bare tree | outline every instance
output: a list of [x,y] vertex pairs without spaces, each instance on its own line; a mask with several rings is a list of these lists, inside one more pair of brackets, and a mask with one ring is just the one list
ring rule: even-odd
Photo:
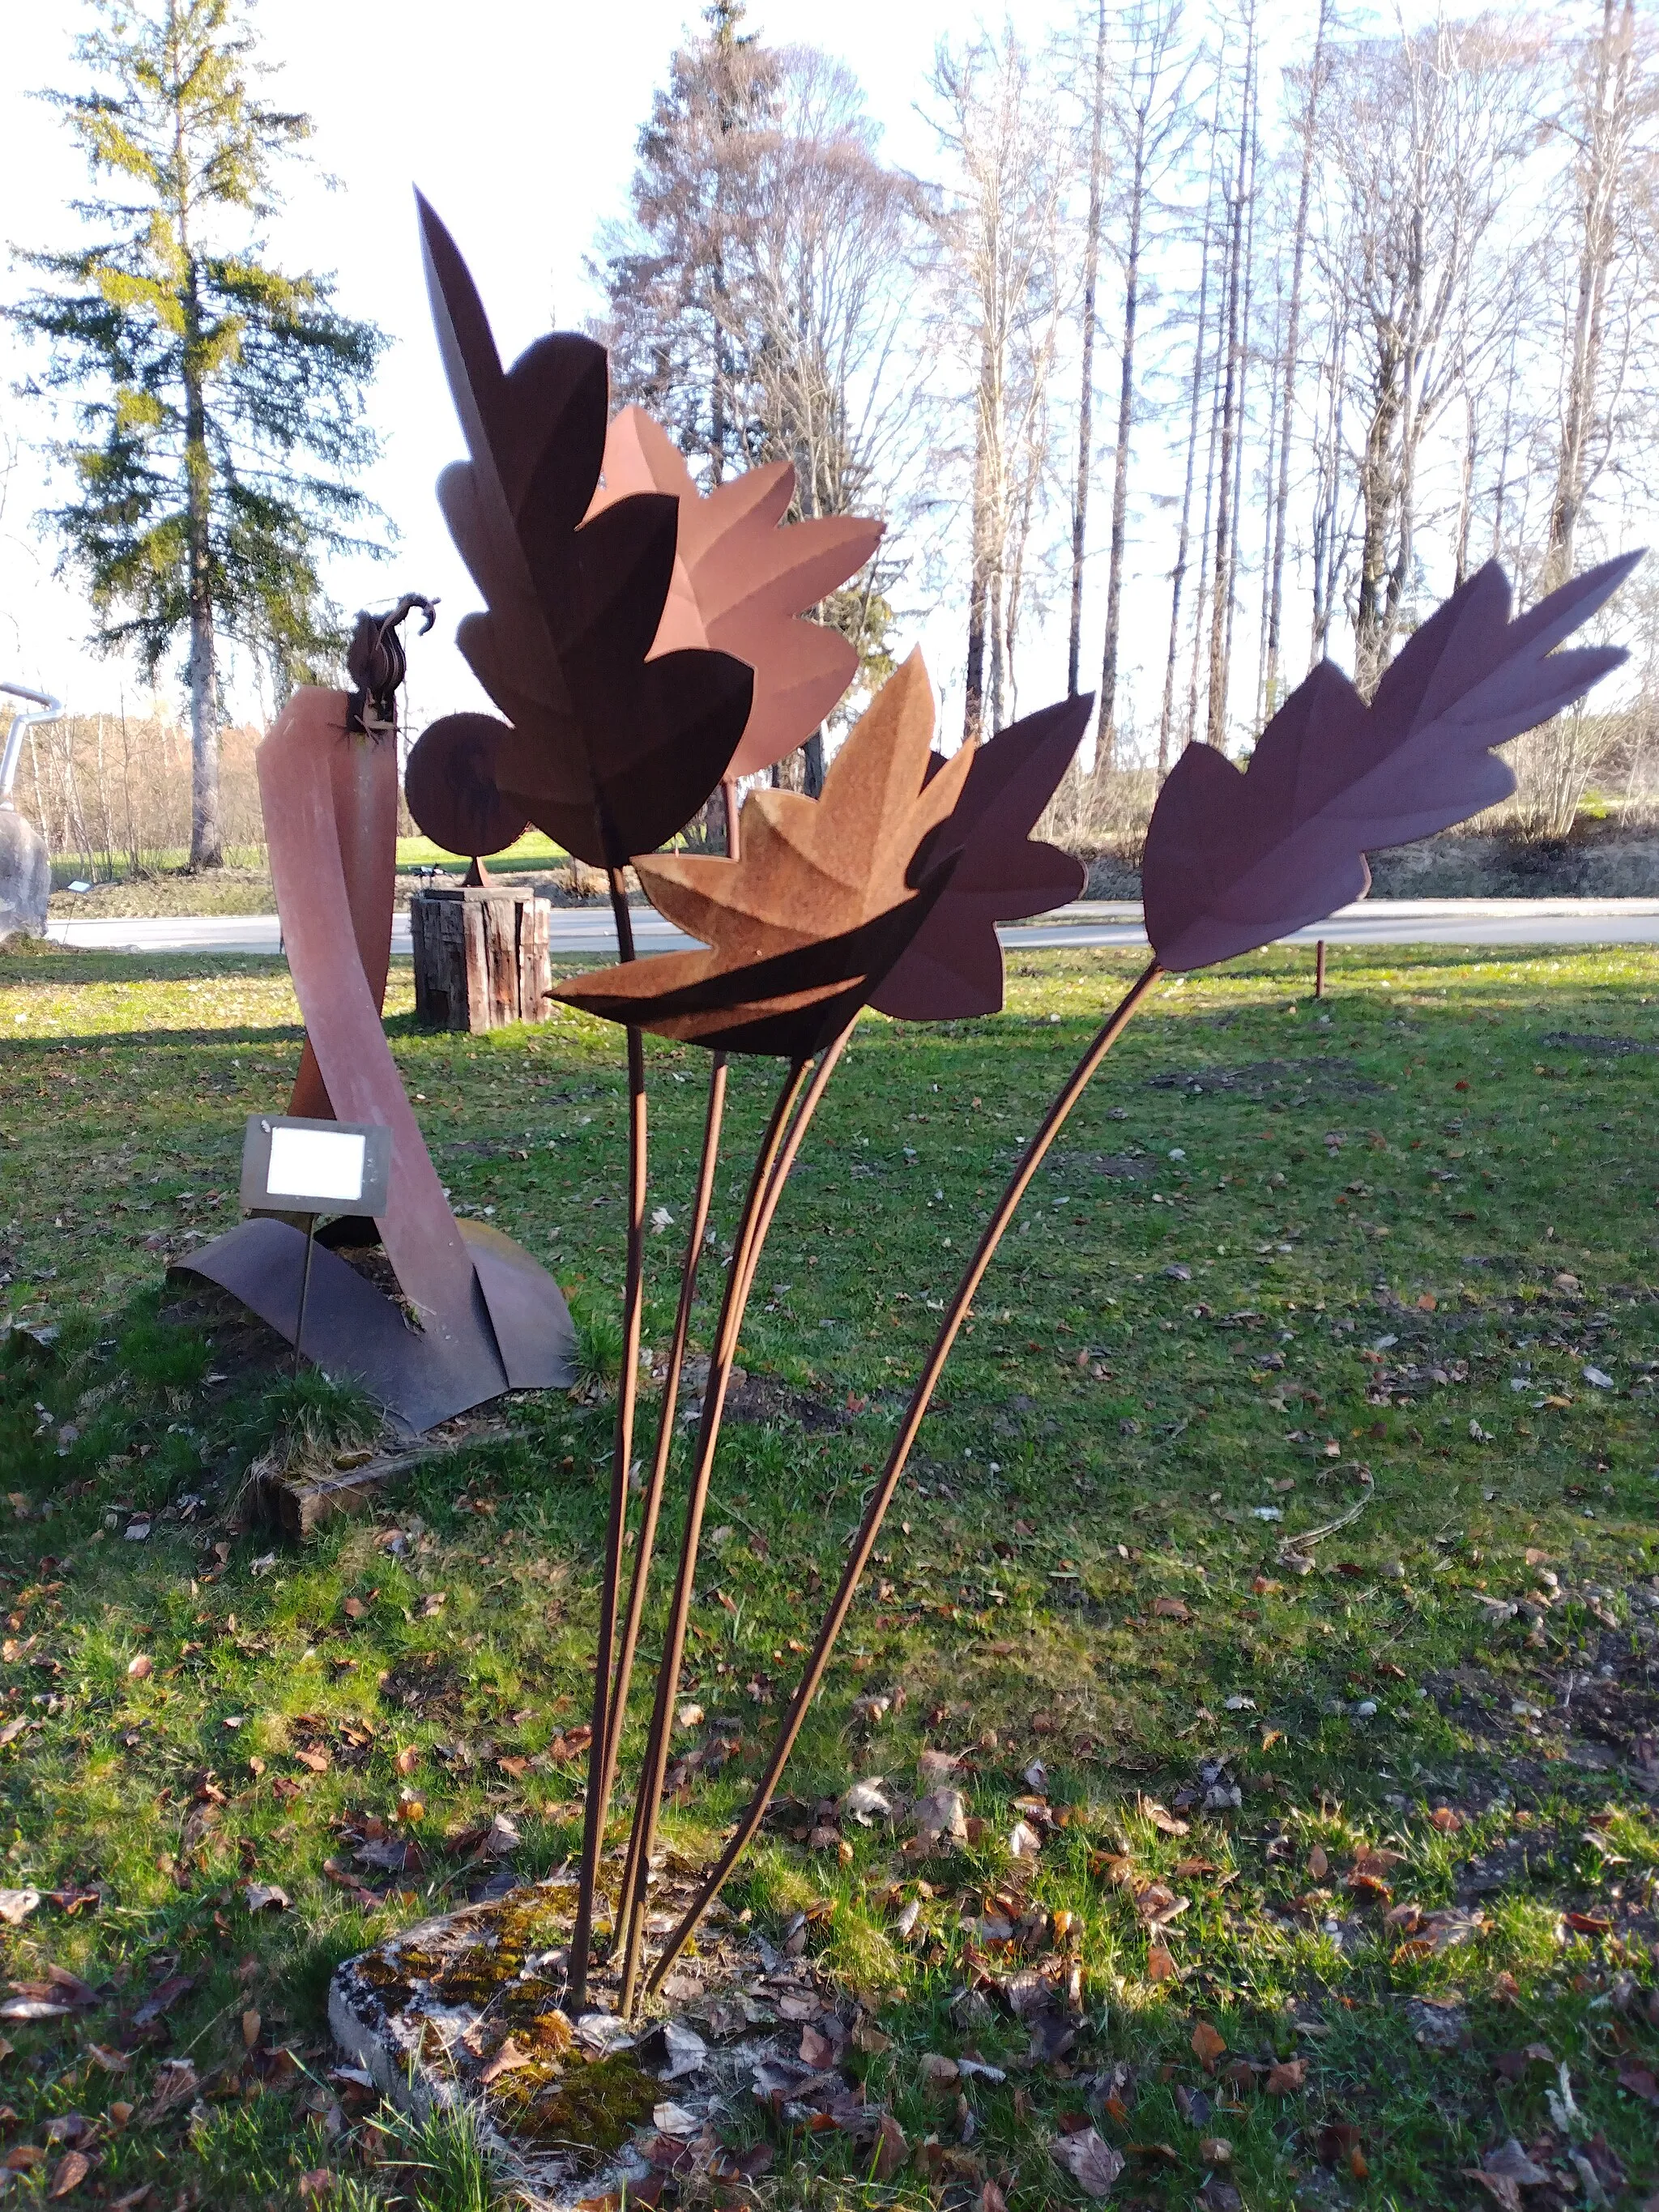
[[[915,313],[927,269],[932,235],[928,198],[915,179],[884,164],[859,82],[845,64],[807,48],[789,48],[776,57],[772,120],[750,149],[751,215],[727,259],[726,316],[748,367],[749,394],[763,455],[789,459],[796,471],[796,512],[806,517],[877,513],[890,523],[881,556],[819,611],[858,647],[867,675],[876,681],[888,670],[889,595],[906,565],[903,537],[931,418],[915,356]],[[823,733],[808,741],[804,781],[814,792],[823,781]]]
[[1103,143],[1107,88],[1108,19],[1106,0],[1097,0],[1091,100],[1089,112],[1088,198],[1085,244],[1080,337],[1080,375],[1076,477],[1073,504],[1071,594],[1067,670],[1068,696],[1076,696],[1079,687],[1083,596],[1089,491],[1092,465],[1092,416],[1097,314],[1097,293],[1106,165]]
[[[1638,234],[1652,210],[1644,206],[1639,180],[1652,171],[1650,137],[1657,100],[1650,39],[1638,41],[1634,0],[1603,0],[1599,33],[1573,51],[1573,88],[1555,126],[1567,136],[1574,154],[1568,182],[1573,204],[1572,252],[1576,264],[1553,490],[1542,580],[1547,588],[1562,580],[1572,569],[1575,537],[1589,495],[1611,456],[1632,320],[1632,276],[1638,256]],[[1621,325],[1626,344],[1609,343],[1610,325]]]
[[1425,440],[1448,404],[1500,345],[1524,246],[1503,223],[1516,169],[1536,137],[1538,34],[1486,18],[1455,24],[1443,18],[1423,30],[1338,44],[1317,123],[1322,162],[1333,185],[1334,224],[1320,245],[1325,276],[1346,318],[1346,368],[1364,431],[1357,459],[1364,525],[1354,619],[1356,680],[1369,693],[1387,665],[1414,568],[1419,463]]
[[1235,446],[1240,437],[1245,343],[1243,301],[1249,204],[1253,197],[1252,161],[1257,62],[1255,0],[1244,0],[1245,40],[1243,92],[1239,107],[1237,161],[1229,201],[1224,353],[1219,410],[1219,463],[1212,598],[1206,740],[1218,748],[1224,746],[1229,672],[1226,639],[1233,601],[1233,559],[1236,536]]
[[1297,200],[1291,246],[1291,272],[1279,396],[1278,477],[1273,509],[1268,620],[1264,708],[1269,716],[1276,710],[1282,649],[1283,580],[1291,482],[1291,446],[1295,423],[1295,398],[1311,189],[1317,136],[1316,124],[1332,0],[1319,0],[1312,58],[1306,70],[1304,95],[1299,125],[1301,162]]
[[1119,358],[1119,398],[1114,469],[1107,611],[1096,754],[1097,774],[1115,766],[1118,666],[1121,645],[1131,447],[1135,408],[1136,347],[1149,215],[1164,172],[1189,139],[1185,96],[1188,72],[1179,64],[1182,0],[1135,0],[1126,20],[1127,55],[1114,105],[1116,130],[1126,151],[1122,212],[1124,301]]
[[932,79],[938,136],[955,173],[940,217],[941,349],[956,354],[972,395],[971,538],[964,735],[1002,726],[1022,598],[1028,581],[1027,547],[1044,498],[1050,460],[1048,392],[1070,289],[1066,210],[1072,145],[1060,125],[1054,87],[1009,25],[995,43],[983,35],[959,51],[940,43]]
[[[1182,602],[1190,551],[1190,520],[1202,400],[1206,379],[1210,276],[1215,238],[1215,211],[1222,94],[1222,65],[1218,64],[1214,114],[1207,134],[1208,170],[1202,218],[1200,268],[1192,363],[1188,382],[1188,417],[1184,471],[1174,564],[1171,571],[1170,617],[1159,726],[1157,771],[1159,784],[1168,772],[1173,720],[1175,679],[1182,624]],[[1190,741],[1192,714],[1188,716],[1188,736]]]

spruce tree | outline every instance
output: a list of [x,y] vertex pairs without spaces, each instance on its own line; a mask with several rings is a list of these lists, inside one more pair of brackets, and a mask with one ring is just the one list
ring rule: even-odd
[[176,639],[185,635],[192,744],[191,866],[219,865],[217,640],[233,639],[268,660],[280,690],[308,676],[341,642],[316,565],[325,551],[368,549],[355,533],[377,513],[349,478],[378,449],[363,410],[363,389],[387,340],[374,326],[336,313],[330,277],[284,272],[266,258],[265,228],[281,204],[276,180],[286,158],[311,135],[309,118],[260,100],[256,41],[236,0],[91,0],[95,22],[74,50],[92,80],[87,90],[48,94],[88,161],[94,195],[74,204],[90,241],[24,257],[45,281],[12,314],[50,347],[44,387],[74,394],[74,433],[54,449],[74,476],[73,495],[44,517],[63,542],[63,566],[87,583],[101,649],[133,647],[152,678]]

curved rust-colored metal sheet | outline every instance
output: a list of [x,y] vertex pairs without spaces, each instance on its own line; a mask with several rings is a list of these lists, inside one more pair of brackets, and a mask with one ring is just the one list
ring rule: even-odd
[[[386,1212],[376,1222],[383,1248],[422,1327],[411,1330],[398,1307],[325,1246],[315,1253],[303,1352],[337,1370],[356,1374],[396,1418],[417,1429],[512,1388],[566,1386],[574,1377],[574,1334],[562,1296],[549,1273],[498,1231],[463,1232],[447,1206],[387,1046],[380,1016],[389,961],[397,803],[395,747],[385,739],[348,733],[349,696],[311,688],[296,693],[256,755],[270,863],[291,972],[308,1036],[295,1097],[314,1098],[317,1113],[389,1127],[393,1161]],[[191,1256],[191,1269],[219,1282],[293,1341],[304,1239],[290,1223],[250,1222]]]
[[[338,731],[326,754],[333,849],[337,853],[357,956],[378,1018],[383,1006],[389,967],[395,875],[398,799],[397,748],[392,737],[348,736],[349,695],[323,695],[340,698]],[[290,1115],[307,1118],[340,1118],[330,1099],[308,1030],[289,1107]]]
[[576,1379],[574,1329],[563,1297],[551,1274],[512,1239],[489,1224],[470,1219],[458,1223],[483,1296],[509,1386],[514,1389],[568,1388]]
[[731,653],[755,671],[755,694],[744,732],[726,774],[734,777],[761,772],[802,744],[836,705],[858,670],[857,651],[847,638],[806,616],[872,556],[884,532],[882,522],[859,517],[811,518],[782,526],[795,489],[795,471],[787,460],[750,471],[701,495],[682,456],[665,431],[643,410],[629,406],[612,418],[605,441],[604,481],[589,512],[595,514],[625,495],[668,494],[678,502],[678,529],[672,580],[653,647],[653,654],[704,646]]
[[[397,1306],[347,1261],[319,1241],[313,1247],[301,1352],[328,1373],[356,1380],[398,1425],[416,1434],[507,1389],[511,1380],[500,1360],[480,1352],[490,1340],[481,1286],[473,1288],[474,1326],[468,1341],[413,1330]],[[247,1221],[173,1264],[170,1273],[194,1274],[216,1283],[291,1343],[295,1338],[306,1240],[303,1232],[287,1220],[262,1216]]]

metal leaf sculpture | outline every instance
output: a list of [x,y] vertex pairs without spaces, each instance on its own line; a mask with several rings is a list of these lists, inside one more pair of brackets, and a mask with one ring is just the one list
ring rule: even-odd
[[689,648],[648,659],[672,579],[679,504],[656,493],[623,498],[584,522],[599,481],[605,435],[607,374],[605,349],[582,336],[556,332],[536,342],[505,371],[474,283],[450,234],[424,199],[418,201],[428,288],[442,357],[471,458],[444,471],[438,495],[450,530],[488,609],[461,622],[457,642],[484,688],[508,720],[496,737],[494,783],[555,840],[590,864],[616,868],[678,833],[721,780],[748,720],[754,682],[747,666],[725,653]]
[[1160,966],[1185,971],[1237,956],[1314,922],[1365,893],[1370,881],[1364,853],[1431,835],[1499,801],[1515,789],[1514,774],[1491,750],[1560,712],[1626,657],[1615,647],[1553,650],[1606,601],[1641,556],[1636,553],[1588,570],[1512,623],[1509,580],[1496,562],[1481,568],[1413,634],[1383,677],[1370,705],[1332,664],[1322,661],[1268,724],[1243,772],[1209,745],[1189,746],[1164,784],[1149,827],[1142,869],[1146,928]]
[[956,855],[942,852],[919,882],[914,878],[918,847],[952,813],[974,756],[966,748],[927,775],[935,702],[920,653],[913,653],[883,688],[835,757],[818,801],[781,790],[762,790],[750,799],[743,858],[738,860],[662,854],[635,862],[646,890],[661,913],[710,946],[709,951],[664,955],[572,979],[556,995],[599,1017],[725,1050],[807,1057],[843,1029],[918,931],[949,880]]
[[[953,811],[917,855],[917,868],[927,868],[933,851],[960,848],[961,859],[937,902],[870,1001],[878,1011],[906,1019],[943,1019],[994,1013],[1003,1004],[1003,961],[995,925],[1053,910],[1080,896],[1087,874],[1078,858],[1030,836],[1080,743],[1094,700],[1083,694],[1022,719],[972,751],[967,775]],[[933,773],[944,766],[944,757],[935,754]]]
[[1096,1072],[1165,969],[1206,965],[1316,921],[1366,887],[1364,850],[1447,826],[1508,793],[1513,779],[1489,749],[1547,720],[1626,657],[1618,648],[1552,651],[1611,594],[1635,562],[1627,558],[1589,573],[1510,624],[1509,585],[1499,569],[1482,570],[1420,629],[1394,664],[1370,709],[1336,671],[1317,669],[1269,725],[1243,775],[1205,745],[1191,746],[1164,786],[1149,836],[1142,874],[1153,957],[1092,1038],[1022,1152],[951,1297],[881,1474],[872,1488],[837,1588],[750,1800],[708,1875],[637,1988],[654,1995],[761,1824],[820,1686],[957,1336],[1024,1193]]
[[529,817],[523,803],[501,792],[496,780],[499,744],[504,726],[492,715],[467,712],[448,714],[432,724],[411,748],[404,771],[404,792],[410,812],[423,833],[445,853],[473,856],[494,854],[515,843],[528,827]]
[[796,489],[795,470],[787,460],[748,471],[701,496],[683,458],[665,431],[641,409],[629,406],[612,419],[605,441],[604,483],[589,512],[596,516],[623,497],[655,492],[678,500],[679,524],[673,576],[652,653],[706,646],[730,653],[755,671],[755,691],[747,726],[726,774],[737,778],[768,769],[804,743],[840,701],[858,669],[855,647],[835,630],[803,617],[869,560],[884,534],[881,522],[854,517],[805,519],[781,529]]

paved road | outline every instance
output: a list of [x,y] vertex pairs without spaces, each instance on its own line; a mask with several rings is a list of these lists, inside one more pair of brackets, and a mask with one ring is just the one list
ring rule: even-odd
[[[1332,945],[1402,945],[1420,943],[1485,945],[1659,944],[1659,899],[1537,899],[1503,900],[1372,900],[1346,907],[1320,927],[1299,932],[1295,941],[1310,943],[1321,935]],[[273,954],[280,951],[279,922],[272,915],[118,920],[53,920],[49,936],[69,947],[134,953],[236,952]],[[1139,908],[1136,903],[1084,901],[1066,908],[1048,920],[1001,929],[1000,939],[1007,948],[1081,949],[1146,944]],[[608,909],[554,908],[550,945],[556,953],[615,957],[615,938]],[[649,909],[635,909],[635,939],[643,951],[683,949],[693,942]],[[408,954],[410,940],[407,915],[393,918],[393,954]]]

